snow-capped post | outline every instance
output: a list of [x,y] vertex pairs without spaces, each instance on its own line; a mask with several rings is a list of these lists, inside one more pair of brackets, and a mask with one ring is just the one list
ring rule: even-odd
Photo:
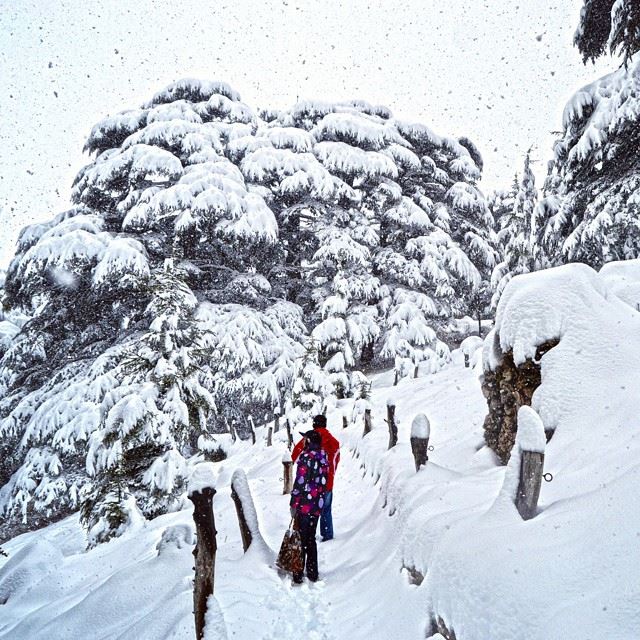
[[364,412],[364,429],[363,436],[364,436],[371,432],[371,408],[366,408]]
[[231,495],[236,507],[244,553],[247,551],[255,539],[262,539],[258,526],[257,514],[246,475],[242,469],[237,469],[233,474],[231,481]]
[[293,464],[290,453],[287,449],[283,455],[282,459],[284,484],[283,485],[283,495],[291,493],[293,486],[293,477],[292,468]]
[[212,501],[215,494],[215,465],[210,462],[203,462],[196,465],[188,486],[188,496],[194,505],[193,516],[196,528],[197,544],[193,552],[195,558],[194,609],[196,636],[197,640],[201,640],[204,636],[205,620],[207,609],[207,603],[209,596],[213,594],[215,562],[217,548],[215,522],[212,505]]
[[390,397],[387,401],[387,422],[389,430],[389,443],[388,448],[390,449],[394,447],[397,443],[398,437],[398,433],[397,426],[395,420],[395,411],[396,407],[394,402]]
[[464,363],[466,368],[471,366],[473,357],[476,352],[483,347],[483,340],[477,336],[469,336],[463,340],[460,345],[460,349],[464,356]]
[[538,414],[530,406],[521,406],[518,412],[516,441],[515,445],[520,449],[520,467],[519,480],[515,503],[519,513],[524,520],[530,519],[536,515],[539,496],[543,477],[544,457],[546,438],[543,424]]
[[428,457],[428,445],[430,434],[430,423],[427,417],[423,414],[417,414],[412,421],[410,443],[415,463],[416,471],[419,471],[421,466],[427,463]]
[[267,447],[273,446],[272,445],[272,441],[273,427],[271,426],[268,427],[267,438]]
[[343,415],[342,418],[342,425],[343,429],[346,429],[348,425],[348,420],[346,415]]

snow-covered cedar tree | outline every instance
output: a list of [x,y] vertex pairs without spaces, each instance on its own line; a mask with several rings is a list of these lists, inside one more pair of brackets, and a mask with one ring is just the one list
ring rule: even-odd
[[[280,242],[286,253],[284,262],[271,270],[272,287],[303,308],[306,321],[318,343],[320,363],[334,379],[336,395],[350,392],[352,368],[367,365],[383,351],[385,340],[379,328],[385,326],[391,304],[380,304],[383,300],[392,301],[397,285],[441,302],[436,318],[468,304],[483,275],[473,261],[484,267],[488,279],[487,263],[492,265],[493,255],[489,240],[491,221],[482,195],[475,187],[482,158],[469,139],[457,140],[437,136],[424,125],[397,121],[386,108],[359,101],[343,103],[303,102],[286,111],[264,111],[256,134],[230,143],[228,156],[239,164],[247,182],[260,186],[279,223]],[[406,266],[416,277],[402,276]],[[388,280],[386,288],[380,288],[382,277]],[[417,346],[424,347],[422,334]]]
[[504,243],[504,251],[501,262],[494,268],[491,281],[493,293],[491,304],[492,308],[496,308],[502,292],[513,276],[530,272],[536,269],[536,254],[533,229],[534,217],[538,195],[535,185],[535,178],[531,169],[530,156],[530,151],[526,153],[522,178],[518,190],[515,196],[511,216],[503,216],[499,239]]
[[511,189],[499,189],[489,194],[487,198],[487,205],[494,220],[494,230],[496,234],[496,245],[499,262],[504,254],[504,249],[508,240],[508,230],[513,214],[513,209],[516,196],[520,189],[520,180],[516,171]]
[[[168,86],[141,107],[107,117],[94,127],[84,148],[93,156],[74,181],[73,206],[50,221],[24,228],[7,274],[5,295],[9,310],[24,309],[33,316],[12,341],[0,363],[0,439],[9,454],[0,461],[0,509],[11,526],[34,526],[78,508],[79,500],[120,487],[113,523],[105,510],[91,523],[97,540],[121,520],[169,509],[181,487],[181,461],[172,452],[214,451],[213,434],[232,428],[242,437],[248,437],[250,420],[257,425],[273,419],[275,409],[291,401],[296,368],[303,361],[305,340],[312,334],[318,351],[318,365],[332,388],[322,386],[320,396],[349,394],[357,390],[358,369],[381,357],[415,366],[425,358],[439,364],[447,355],[437,335],[449,315],[467,312],[492,266],[491,216],[477,185],[482,157],[470,141],[437,136],[425,125],[394,120],[388,109],[358,101],[342,103],[301,102],[288,110],[254,113],[226,83],[182,80]],[[168,258],[199,305],[183,310],[196,323],[207,358],[202,363],[216,409],[208,413],[205,430],[189,416],[189,438],[160,429],[164,392],[148,373],[135,378],[124,368],[127,355],[151,330],[149,310],[155,299],[157,278]],[[156,451],[139,450],[145,461],[171,456],[163,463],[174,470],[174,484],[163,483],[162,495],[139,501],[146,473],[126,465],[137,457],[137,438],[145,439],[148,428],[158,437]],[[140,424],[108,417],[108,411],[131,394],[137,398]],[[124,433],[132,435],[121,451],[109,447]],[[108,468],[114,476],[102,488],[94,482]]]
[[382,355],[395,361],[397,375],[414,374],[420,360],[431,360],[431,367],[442,359],[436,356],[444,346],[435,338],[444,318],[472,312],[483,283],[487,281],[496,256],[491,237],[493,222],[484,198],[475,185],[480,173],[476,160],[480,158],[474,147],[472,153],[455,139],[438,136],[424,125],[404,122],[397,125],[409,147],[395,150],[403,161],[399,163],[398,188],[388,182],[385,194],[390,203],[380,212],[380,245],[375,258],[375,273],[381,281],[379,310],[383,319]]
[[612,55],[620,52],[626,65],[633,55],[640,50],[640,4],[635,0],[585,0],[580,15],[580,22],[574,37],[574,42],[582,54],[584,62],[593,61],[609,51]]
[[597,268],[609,261],[637,258],[640,254],[640,164],[637,151],[640,141],[640,99],[638,95],[638,79],[640,75],[640,60],[636,53],[640,47],[640,4],[635,1],[585,2],[575,41],[586,59],[598,58],[608,46],[612,51],[621,51],[624,57],[624,66],[586,86],[574,94],[564,109],[562,134],[555,144],[542,199],[536,213],[536,240],[550,264],[579,261]]
[[[256,132],[257,117],[225,83],[183,80],[169,86],[141,108],[106,118],[93,128],[85,148],[96,157],[77,175],[73,193],[75,206],[46,223],[27,226],[19,236],[17,252],[7,272],[5,300],[10,311],[24,309],[34,314],[0,360],[0,440],[10,453],[0,461],[0,506],[8,526],[36,526],[77,508],[79,489],[92,484],[84,466],[92,434],[102,428],[103,399],[124,383],[111,371],[122,355],[120,348],[150,328],[146,312],[154,297],[153,277],[170,256],[184,276],[185,286],[210,307],[208,316],[223,315],[230,304],[255,312],[253,323],[237,322],[235,341],[248,344],[239,374],[245,389],[255,382],[256,394],[243,396],[249,405],[235,404],[233,412],[247,412],[259,395],[262,408],[276,406],[275,397],[287,392],[277,386],[290,384],[293,361],[303,350],[301,314],[275,299],[267,275],[283,253],[277,242],[278,224],[259,187],[247,184],[240,169],[225,155],[230,142]],[[227,363],[217,366],[216,353],[209,342],[208,368],[219,392]],[[258,353],[252,342],[256,324],[265,321],[264,335],[278,335],[281,340],[264,339],[266,355]],[[225,429],[227,404],[220,404],[209,430]],[[144,393],[156,394],[152,387],[144,386]]]
[[217,409],[212,394],[212,374],[205,368],[210,354],[205,347],[205,332],[194,314],[199,302],[184,281],[184,276],[168,258],[164,267],[152,273],[150,283],[151,300],[145,312],[149,330],[126,346],[112,372],[119,383],[102,401],[100,427],[90,435],[86,467],[92,478],[91,486],[81,498],[82,516],[89,532],[90,545],[102,542],[119,533],[129,524],[132,508],[139,510],[145,517],[153,517],[174,509],[185,487],[188,474],[186,457],[196,452],[199,438],[207,435],[208,415]]

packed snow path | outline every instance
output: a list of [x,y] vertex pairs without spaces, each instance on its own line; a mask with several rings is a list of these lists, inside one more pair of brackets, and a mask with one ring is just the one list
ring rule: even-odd
[[[216,596],[224,614],[230,638],[292,639],[302,637],[323,640],[349,638],[353,640],[424,639],[428,623],[425,589],[414,585],[402,563],[409,547],[419,553],[434,540],[418,540],[404,530],[410,513],[437,515],[461,507],[447,495],[447,488],[456,485],[459,468],[470,463],[482,441],[481,428],[485,406],[475,373],[457,364],[436,375],[403,382],[392,388],[390,372],[375,377],[373,396],[373,431],[363,440],[361,419],[346,430],[341,429],[341,410],[350,415],[349,403],[328,415],[332,432],[341,441],[341,461],[336,478],[333,507],[335,539],[318,545],[320,582],[297,585],[263,565],[260,571],[261,579],[250,584],[257,565],[248,557],[243,569],[235,563],[218,570]],[[276,553],[288,523],[288,496],[281,496],[281,445],[276,444],[248,474],[265,540]],[[408,441],[410,424],[417,410],[427,411],[433,420],[436,446],[429,468],[416,475]],[[397,402],[400,438],[396,449],[387,452],[386,402],[391,393]],[[425,504],[402,504],[399,481],[431,486],[430,500]],[[491,470],[486,479],[472,481],[481,501],[494,494],[501,480],[493,462],[480,465]],[[217,527],[236,535],[235,515],[221,505],[227,495],[221,495],[216,510],[231,520]],[[247,601],[255,601],[254,615],[247,616]],[[451,419],[451,407],[456,406],[456,420]],[[475,504],[472,497],[461,508]]]
[[[401,571],[401,562],[394,547],[389,547],[388,540],[395,536],[388,513],[382,510],[379,486],[374,486],[371,476],[362,471],[360,460],[347,447],[343,447],[339,478],[334,499],[333,510],[336,536],[332,541],[318,542],[320,580],[314,584],[306,580],[301,586],[293,585],[290,576],[274,574],[278,581],[260,603],[262,636],[250,636],[260,631],[243,627],[247,625],[253,626],[253,620],[247,620],[245,594],[227,591],[222,585],[217,597],[223,610],[231,638],[262,637],[266,640],[280,640],[284,638],[308,638],[312,640],[339,640],[343,638],[419,638],[424,632],[416,622],[418,602],[415,595],[416,587],[410,584],[406,571]],[[286,495],[282,507],[274,514],[280,526],[268,526],[267,541],[276,552],[287,523]]]

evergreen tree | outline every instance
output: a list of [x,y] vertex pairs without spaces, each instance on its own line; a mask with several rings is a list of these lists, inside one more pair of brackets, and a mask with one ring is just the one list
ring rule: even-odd
[[581,11],[580,22],[574,38],[574,42],[582,54],[585,63],[589,60],[593,61],[603,55],[608,48],[612,55],[619,51],[622,55],[625,65],[629,62],[633,55],[640,50],[640,6],[636,0],[585,0]]
[[537,190],[535,186],[535,178],[531,169],[530,156],[529,150],[525,157],[524,167],[521,181],[514,202],[510,218],[503,218],[504,226],[502,230],[502,237],[505,244],[503,261],[497,265],[492,274],[492,286],[493,290],[492,307],[496,308],[502,292],[513,276],[530,272],[536,269],[536,253],[533,234],[534,212],[537,201]]
[[[96,156],[77,176],[72,197],[77,205],[46,223],[24,228],[6,278],[6,300],[11,310],[27,309],[33,315],[0,361],[0,436],[11,452],[1,463],[0,509],[12,526],[27,526],[59,517],[78,507],[80,497],[109,505],[102,524],[91,521],[98,539],[113,532],[129,495],[121,490],[115,504],[112,489],[123,477],[140,513],[151,516],[169,507],[180,488],[180,457],[194,451],[198,431],[189,420],[190,447],[183,451],[183,437],[166,430],[167,420],[178,420],[163,413],[166,399],[153,380],[131,377],[121,363],[126,347],[149,332],[149,321],[158,275],[166,258],[173,256],[186,289],[209,306],[207,316],[221,316],[232,304],[248,310],[254,322],[234,325],[250,356],[239,373],[245,389],[254,383],[255,394],[236,395],[236,404],[222,403],[219,411],[210,414],[208,432],[224,431],[229,411],[248,414],[260,396],[261,407],[274,405],[291,381],[291,367],[302,349],[303,328],[298,311],[282,310],[264,273],[278,262],[277,221],[259,191],[248,187],[239,168],[224,155],[231,141],[255,132],[256,117],[233,90],[223,83],[183,80],[167,87],[142,108],[107,118],[93,128],[85,149]],[[174,468],[175,484],[154,487],[145,480],[146,466],[165,456],[163,465]],[[225,360],[215,367],[214,348],[209,342],[208,372],[212,379],[214,399],[225,389]],[[129,418],[102,420],[104,411],[125,407],[129,395],[140,421],[129,422]],[[263,334],[280,338],[265,346],[266,359],[253,350],[252,337],[257,323],[263,322]],[[97,474],[88,478],[85,466],[88,457]],[[150,500],[141,504],[139,498],[146,489]],[[102,487],[94,482],[112,472]],[[126,445],[120,455],[118,447],[126,435]],[[205,313],[202,305],[192,310],[194,314]],[[115,515],[106,517],[114,503]]]
[[595,58],[603,53],[606,47],[623,53],[625,66],[583,88],[574,95],[564,109],[562,135],[556,142],[541,204],[536,213],[536,239],[548,264],[558,264],[570,261],[581,261],[598,268],[608,261],[635,258],[640,255],[640,206],[636,194],[640,186],[640,167],[637,151],[640,140],[639,118],[640,102],[637,96],[637,78],[640,71],[640,61],[636,53],[640,45],[639,3],[620,0],[616,2],[585,2],[576,41],[586,60]]
[[511,189],[502,189],[494,191],[488,196],[487,201],[488,208],[494,219],[494,228],[496,235],[497,250],[501,258],[504,254],[504,250],[509,237],[509,229],[513,214],[513,210],[516,197],[520,189],[520,180],[516,171]]
[[176,507],[188,476],[186,457],[196,452],[199,436],[207,433],[208,414],[216,409],[210,389],[212,382],[211,375],[203,368],[209,356],[204,346],[203,331],[194,317],[198,301],[184,282],[185,274],[175,269],[171,260],[167,260],[164,269],[153,273],[150,285],[152,299],[145,312],[149,322],[149,330],[124,350],[114,372],[120,383],[102,402],[103,415],[100,426],[91,436],[86,466],[95,478],[88,496],[83,496],[82,511],[91,544],[102,542],[121,532],[132,518],[132,511],[138,510],[146,517],[153,517]]

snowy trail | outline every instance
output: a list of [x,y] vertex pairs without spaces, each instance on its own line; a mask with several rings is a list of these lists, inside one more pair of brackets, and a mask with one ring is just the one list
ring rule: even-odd
[[[400,637],[409,639],[423,637],[424,627],[417,623],[417,588],[409,583],[406,573],[401,571],[401,562],[391,541],[395,536],[392,520],[382,508],[379,486],[374,485],[370,476],[362,471],[360,459],[355,457],[354,452],[343,446],[342,459],[337,477],[333,507],[335,538],[331,541],[318,543],[320,581],[315,584],[306,581],[300,586],[292,585],[290,577],[282,577],[281,592],[271,595],[270,605],[274,614],[275,626],[264,636],[265,640],[304,637],[314,640],[338,640],[342,638],[363,639]],[[279,529],[284,531],[287,524],[284,510]]]

